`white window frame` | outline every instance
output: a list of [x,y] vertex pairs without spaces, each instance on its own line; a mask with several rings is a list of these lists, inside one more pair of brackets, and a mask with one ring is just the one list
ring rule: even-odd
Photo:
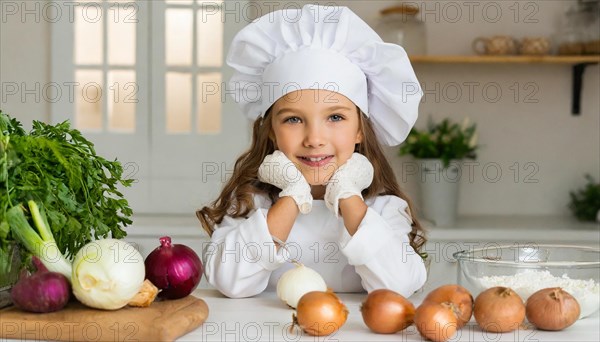
[[[235,104],[228,96],[222,106],[221,134],[197,134],[194,117],[191,134],[165,135],[164,101],[164,79],[166,70],[164,66],[164,3],[160,1],[139,1],[135,3],[138,7],[136,38],[136,60],[135,69],[138,86],[138,101],[136,107],[136,130],[134,134],[98,132],[84,132],[85,136],[96,144],[98,153],[108,158],[118,157],[126,169],[126,173],[138,181],[130,188],[124,189],[124,193],[136,213],[171,214],[191,213],[200,206],[215,198],[220,190],[223,181],[229,173],[237,155],[248,146],[250,130],[247,120],[241,116]],[[51,79],[59,85],[72,85],[75,79],[74,48],[74,22],[63,20],[51,25]],[[73,96],[63,96],[51,105],[50,122],[56,123],[74,119],[75,105]],[[225,23],[223,43],[225,51],[234,35],[248,22]],[[227,69],[224,62],[221,68],[195,68],[199,72],[220,70],[224,82],[231,76],[232,70]],[[60,1],[55,1],[58,6],[65,7]],[[195,117],[195,107],[192,107],[192,116]],[[250,1],[236,1],[244,5]],[[211,175],[204,174],[209,167]],[[106,66],[103,71],[106,80]],[[104,52],[106,58],[106,42]]]

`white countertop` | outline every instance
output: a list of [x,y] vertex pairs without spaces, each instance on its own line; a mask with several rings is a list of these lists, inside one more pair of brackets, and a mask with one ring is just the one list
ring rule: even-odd
[[[208,320],[200,327],[178,340],[183,341],[392,341],[424,341],[413,326],[400,333],[392,335],[372,334],[363,323],[358,307],[367,294],[338,294],[350,311],[347,323],[334,335],[322,337],[303,336],[298,330],[289,333],[293,311],[278,300],[274,292],[266,292],[253,298],[231,299],[222,296],[218,291],[208,288],[204,278],[194,294],[207,302],[210,310]],[[428,232],[429,240],[425,248],[432,260],[428,280],[422,291],[409,299],[416,305],[420,304],[424,295],[442,284],[457,283],[457,264],[452,257],[453,252],[467,248],[476,248],[491,243],[544,243],[583,244],[598,247],[600,240],[600,226],[596,223],[580,223],[568,217],[526,216],[471,216],[460,218],[455,227],[429,227]],[[547,332],[536,330],[520,330],[502,334],[482,332],[473,320],[456,335],[451,341],[600,341],[600,317],[597,313],[590,317],[583,319],[562,332]],[[177,237],[191,246],[208,238],[194,215],[170,216],[155,215],[134,217],[134,223],[128,231],[128,239],[134,241],[149,240],[152,246],[157,245],[157,238],[163,235]]]
[[[315,337],[303,334],[298,330],[290,331],[293,310],[282,303],[273,292],[267,292],[251,298],[239,299],[224,298],[217,290],[195,290],[194,295],[205,300],[209,308],[209,315],[207,321],[194,331],[182,337],[177,341],[338,341],[424,341],[417,332],[414,325],[397,334],[385,335],[372,333],[364,324],[359,310],[360,304],[367,294],[338,294],[349,310],[348,320],[342,328],[333,335],[321,337]],[[562,331],[554,332],[535,330],[518,330],[502,334],[483,332],[473,319],[467,326],[457,332],[452,341],[513,341],[600,341],[600,315],[596,314],[578,321],[570,327]],[[421,292],[409,298],[416,307],[420,304],[427,292]]]

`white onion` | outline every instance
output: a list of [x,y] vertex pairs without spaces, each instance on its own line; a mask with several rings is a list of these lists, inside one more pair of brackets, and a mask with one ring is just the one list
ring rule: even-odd
[[312,291],[327,291],[327,286],[323,278],[314,270],[305,266],[298,262],[294,262],[296,267],[285,272],[280,278],[277,284],[277,296],[288,305],[293,308],[296,308],[298,302],[303,295]]
[[124,307],[138,293],[142,286],[145,278],[145,269],[143,257],[133,246],[123,241],[114,239],[104,239],[91,242],[80,249],[73,260],[72,286],[74,295],[79,301],[88,306],[99,309],[114,310]]

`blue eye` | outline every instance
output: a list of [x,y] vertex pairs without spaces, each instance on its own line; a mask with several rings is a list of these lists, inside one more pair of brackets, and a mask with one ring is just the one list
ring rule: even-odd
[[301,120],[297,117],[289,117],[284,120],[285,123],[299,123],[300,121]]
[[334,114],[330,116],[330,119],[333,121],[342,121],[344,119],[341,115],[335,114]]

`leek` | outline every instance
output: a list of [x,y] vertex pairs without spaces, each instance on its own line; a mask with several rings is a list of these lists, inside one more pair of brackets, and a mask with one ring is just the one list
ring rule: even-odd
[[71,264],[60,251],[47,222],[44,212],[40,210],[35,202],[31,200],[27,203],[37,231],[37,232],[28,222],[21,205],[15,206],[8,210],[6,215],[13,237],[17,240],[30,252],[39,258],[48,269],[50,271],[61,273],[71,281],[72,268]]

